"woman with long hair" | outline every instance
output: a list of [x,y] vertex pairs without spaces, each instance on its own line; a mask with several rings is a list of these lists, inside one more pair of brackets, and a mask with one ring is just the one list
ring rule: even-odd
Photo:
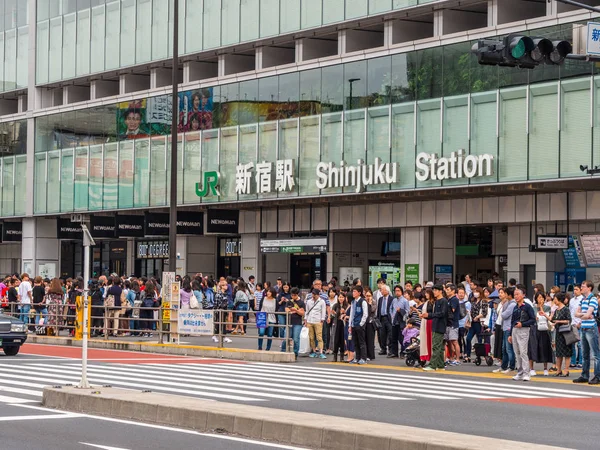
[[374,299],[372,290],[366,286],[364,293],[365,298],[368,306],[368,316],[367,321],[365,325],[365,335],[367,354],[367,361],[371,361],[375,359],[375,335],[376,331],[375,324],[375,320],[377,312],[377,303]]
[[236,290],[235,294],[234,305],[236,325],[235,329],[232,332],[232,334],[238,334],[245,335],[244,320],[248,313],[247,312],[249,308],[249,297],[247,291],[247,287],[246,283],[242,280],[238,281]]
[[349,305],[346,298],[346,293],[340,292],[337,296],[337,301],[332,308],[332,329],[333,351],[333,359],[336,363],[338,359],[338,351],[339,353],[341,363],[344,361],[345,343],[345,321],[344,321]]
[[488,314],[488,303],[484,299],[484,291],[478,286],[473,292],[473,300],[470,314],[471,318],[471,327],[467,335],[465,353],[466,357],[465,362],[471,362],[472,340],[475,335],[479,344],[482,342],[481,333],[482,335],[484,321]]
[[553,363],[553,353],[551,335],[549,327],[551,307],[546,304],[546,295],[542,292],[537,292],[534,299],[535,300],[536,320],[536,330],[537,352],[535,362],[543,364],[544,370],[544,376],[549,376],[548,363]]
[[47,325],[49,334],[51,335],[58,336],[60,317],[61,316],[62,304],[64,296],[60,280],[57,278],[53,278],[50,285],[46,298],[46,302],[48,311],[48,320]]
[[[421,365],[424,365],[431,360],[432,348],[432,320],[431,315],[433,312],[434,304],[436,300],[434,295],[432,289],[428,288],[425,291],[425,302],[420,307],[420,312],[419,316],[421,320],[420,329],[420,355]],[[428,318],[423,318],[422,316],[423,312],[428,314]]]
[[153,309],[153,308],[157,306],[157,302],[155,294],[155,284],[151,281],[147,281],[144,288],[142,304],[140,308],[140,327],[142,330],[142,336],[147,337],[152,337]]
[[285,281],[282,286],[277,295],[277,305],[276,312],[279,314],[276,314],[277,322],[278,327],[274,333],[277,336],[282,339],[281,347],[281,351],[285,352],[286,348],[286,326],[287,322],[286,320],[285,309],[288,303],[291,299],[291,294],[290,292],[291,286],[289,282]]

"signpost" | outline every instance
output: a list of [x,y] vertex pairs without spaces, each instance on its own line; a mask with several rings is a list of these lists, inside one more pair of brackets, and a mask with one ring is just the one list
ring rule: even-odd
[[564,250],[568,249],[569,245],[568,236],[559,236],[541,235],[537,235],[537,251],[554,251],[563,249]]
[[261,253],[323,253],[328,251],[328,241],[327,237],[319,237],[317,238],[300,238],[278,239],[261,239],[260,243],[261,249]]
[[419,282],[419,264],[405,264],[405,282],[410,281],[414,284]]
[[593,22],[589,22],[587,32],[587,55],[600,55],[600,23]]
[[178,311],[178,333],[193,335],[214,335],[214,312],[211,310],[191,310],[182,310]]

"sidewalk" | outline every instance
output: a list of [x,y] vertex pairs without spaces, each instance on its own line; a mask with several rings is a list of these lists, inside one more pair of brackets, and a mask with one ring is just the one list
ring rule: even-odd
[[217,432],[316,449],[357,450],[373,449],[382,450],[403,450],[416,449],[439,450],[477,450],[484,448],[499,450],[510,450],[516,448],[524,450],[548,450],[558,448],[549,446],[484,437],[476,438],[463,434],[354,419],[333,417],[319,414],[219,402],[200,402],[194,399],[155,393],[143,393],[113,388],[85,389],[70,387],[44,388],[43,405],[48,408],[60,409],[80,413],[112,417],[116,419],[136,420],[145,423],[192,429],[201,432]]

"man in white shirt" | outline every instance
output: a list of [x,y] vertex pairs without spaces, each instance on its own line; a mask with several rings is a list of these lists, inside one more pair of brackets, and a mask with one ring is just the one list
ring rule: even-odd
[[[577,333],[581,334],[580,330],[581,326],[581,318],[577,317],[576,314],[578,309],[581,305],[581,301],[583,298],[580,285],[575,285],[573,297],[568,304],[572,319],[572,324],[576,327]],[[569,368],[582,368],[582,356],[581,339],[574,346],[570,364]]]
[[31,299],[32,287],[27,273],[23,273],[21,276],[21,283],[18,290],[18,300],[20,304],[20,320],[25,323],[29,325],[29,314],[31,307]]
[[326,356],[323,351],[323,324],[327,316],[327,307],[324,300],[320,297],[320,290],[315,288],[311,293],[311,298],[307,300],[305,308],[306,313],[305,318],[309,333],[309,337],[311,349],[311,353],[309,356],[314,358],[317,357],[322,359],[326,359]]

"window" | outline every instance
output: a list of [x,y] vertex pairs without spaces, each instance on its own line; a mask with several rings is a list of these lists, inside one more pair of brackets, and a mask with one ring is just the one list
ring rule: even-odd
[[137,5],[137,15],[135,32],[136,36],[135,40],[136,46],[136,56],[135,54],[136,63],[146,62],[151,60],[152,54],[152,0],[138,0]]

